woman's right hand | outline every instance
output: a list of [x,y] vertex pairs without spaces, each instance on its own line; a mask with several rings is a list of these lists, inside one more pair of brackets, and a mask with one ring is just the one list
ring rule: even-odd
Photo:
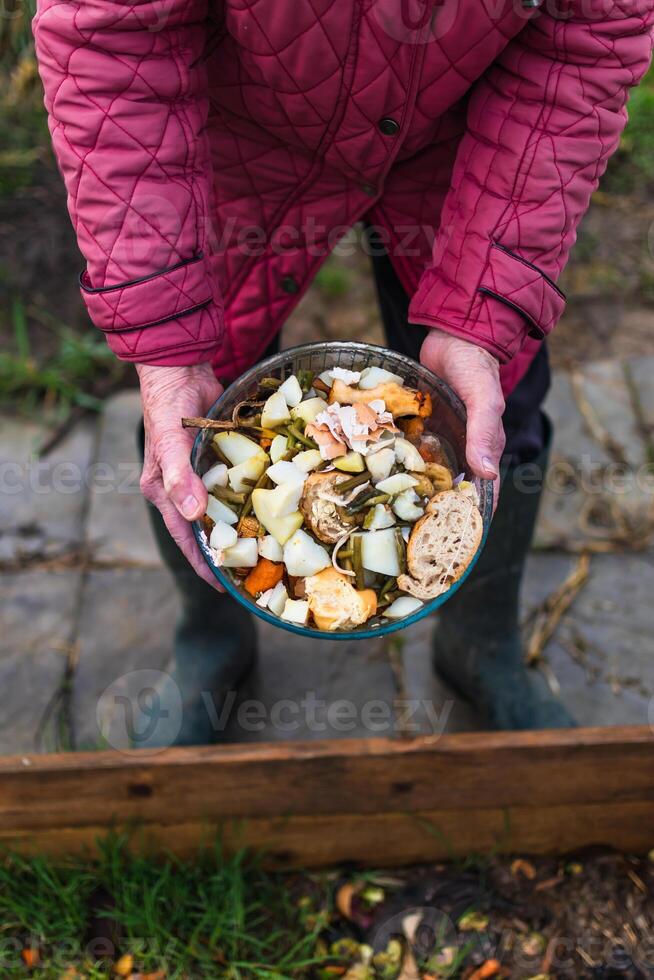
[[137,365],[140,382],[145,432],[144,465],[140,483],[143,494],[159,510],[172,537],[199,576],[217,589],[222,590],[201,556],[189,522],[200,518],[206,511],[208,496],[202,480],[193,472],[190,462],[193,434],[181,426],[181,417],[202,417],[223,391],[210,365],[205,363],[186,367],[172,367]]

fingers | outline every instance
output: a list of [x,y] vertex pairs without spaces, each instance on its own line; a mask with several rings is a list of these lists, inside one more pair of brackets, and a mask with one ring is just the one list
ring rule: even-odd
[[421,353],[421,361],[449,384],[463,400],[467,411],[467,430],[466,455],[468,464],[475,474],[486,479],[495,479],[499,476],[501,458],[505,443],[505,438],[502,421],[505,405],[500,380],[498,362],[491,354],[473,343],[456,338],[439,330],[431,330],[424,341]]
[[476,474],[487,479],[495,479],[499,476],[501,458],[505,443],[505,437],[502,421],[504,402],[498,384],[497,389],[491,383],[480,386],[478,392],[465,399],[468,417],[467,426],[466,454],[468,463]]
[[186,522],[196,520],[205,513],[208,499],[207,491],[200,478],[193,471],[190,461],[190,455],[193,438],[181,428],[158,432],[157,438],[159,445],[154,449],[161,472],[163,486],[167,495]]
[[189,563],[200,578],[220,592],[224,592],[223,588],[210,570],[203,558],[190,525],[178,512],[176,508],[166,496],[162,482],[160,495],[154,503],[158,508],[171,535]]

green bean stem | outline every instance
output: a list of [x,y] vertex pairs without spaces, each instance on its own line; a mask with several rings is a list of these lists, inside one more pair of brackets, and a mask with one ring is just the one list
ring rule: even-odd
[[361,535],[355,534],[351,536],[352,548],[352,557],[353,569],[355,576],[356,585],[357,589],[364,589],[365,585],[364,570],[362,562],[362,546]]
[[310,449],[317,449],[317,444],[311,439],[298,430],[295,424],[288,424],[285,430],[289,436],[291,436],[303,445]]
[[406,573],[406,547],[402,533],[400,529],[396,527],[395,532],[396,550],[401,574]]
[[364,472],[345,480],[345,481],[337,483],[335,488],[339,494],[346,492],[359,486],[369,481],[371,476],[368,472]]
[[245,493],[240,492],[236,492],[228,488],[218,487],[214,487],[211,492],[221,500],[228,503],[239,504],[244,504],[246,497]]

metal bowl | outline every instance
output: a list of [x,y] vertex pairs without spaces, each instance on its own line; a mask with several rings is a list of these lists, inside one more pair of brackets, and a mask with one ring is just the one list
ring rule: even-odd
[[[425,421],[425,429],[439,436],[449,453],[455,472],[466,471],[465,454],[466,414],[463,403],[450,387],[430,371],[410,358],[380,346],[351,342],[323,342],[290,348],[259,363],[230,385],[210,409],[208,418],[230,418],[236,405],[256,391],[260,379],[272,375],[284,378],[300,370],[310,370],[318,374],[334,366],[360,371],[366,367],[375,365],[402,376],[408,386],[426,391],[432,396],[433,416]],[[232,597],[261,619],[275,626],[303,636],[322,639],[365,639],[391,633],[411,625],[427,616],[443,604],[464,584],[484,545],[493,513],[493,481],[475,480],[480,499],[480,509],[483,521],[483,536],[477,552],[463,575],[445,592],[410,615],[398,620],[375,617],[357,629],[328,632],[287,622],[258,606],[228,570],[215,566],[200,522],[193,522],[195,537],[206,561],[218,581]],[[213,431],[200,429],[194,443],[190,460],[194,469],[200,476],[216,461],[210,446]]]

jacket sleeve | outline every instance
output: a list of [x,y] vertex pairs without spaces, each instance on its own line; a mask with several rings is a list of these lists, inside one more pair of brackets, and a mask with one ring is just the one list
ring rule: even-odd
[[439,328],[484,347],[505,363],[521,349],[527,335],[541,339],[552,330],[563,310],[565,298],[555,284],[575,240],[576,228],[625,126],[628,89],[640,80],[649,64],[654,0],[557,0],[555,14],[538,10],[473,88],[468,109],[467,130],[461,142],[433,250],[432,263],[424,273],[409,308],[409,321]]
[[201,61],[205,37],[206,0],[39,0],[34,26],[37,54],[55,153],[67,187],[69,210],[87,266],[80,278],[81,292],[92,321],[105,333],[110,347],[121,359],[154,364],[188,364],[209,360],[219,345],[223,330],[222,310],[211,267],[209,247],[209,198],[212,178],[208,143],[204,130],[208,108],[206,81]]

